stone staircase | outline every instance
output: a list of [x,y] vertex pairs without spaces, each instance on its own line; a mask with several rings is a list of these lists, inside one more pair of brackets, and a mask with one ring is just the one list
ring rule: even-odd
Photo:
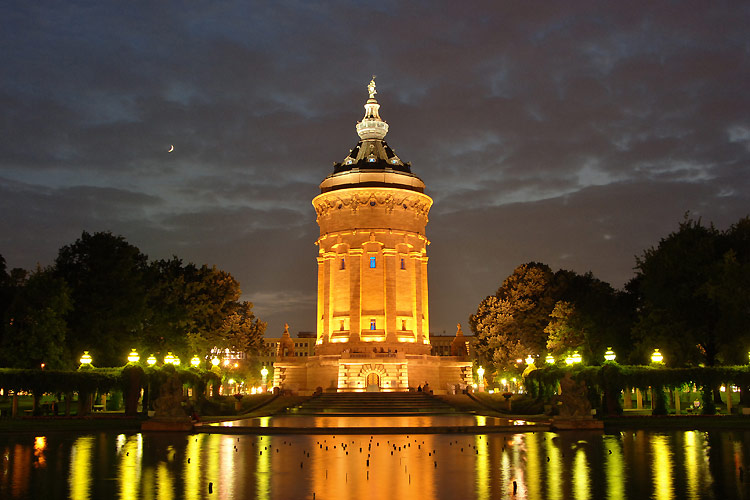
[[435,414],[446,414],[457,413],[456,409],[446,402],[425,393],[415,392],[346,392],[325,394],[310,398],[299,405],[288,409],[286,413],[302,415],[412,415]]

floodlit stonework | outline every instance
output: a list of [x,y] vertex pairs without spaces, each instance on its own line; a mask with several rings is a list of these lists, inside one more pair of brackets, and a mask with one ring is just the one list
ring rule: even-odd
[[341,163],[335,163],[333,172],[320,183],[321,194],[312,200],[319,227],[318,283],[317,332],[315,355],[303,360],[280,353],[274,365],[274,386],[304,392],[315,390],[361,391],[365,390],[404,391],[427,383],[436,391],[446,391],[471,383],[471,363],[463,356],[439,357],[430,355],[427,267],[427,240],[425,230],[432,199],[424,193],[424,184],[385,142],[389,124],[380,119],[374,80],[368,85],[369,97],[365,105],[365,116],[356,126],[360,140]]

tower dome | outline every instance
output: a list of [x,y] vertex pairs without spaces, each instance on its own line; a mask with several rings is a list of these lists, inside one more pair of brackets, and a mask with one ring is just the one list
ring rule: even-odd
[[374,77],[368,86],[369,97],[365,104],[365,116],[355,126],[360,139],[342,162],[334,162],[334,171],[320,185],[321,192],[357,186],[363,187],[392,186],[423,192],[425,187],[421,179],[412,173],[410,163],[404,163],[384,139],[390,126],[379,116],[380,105],[375,98],[377,92]]

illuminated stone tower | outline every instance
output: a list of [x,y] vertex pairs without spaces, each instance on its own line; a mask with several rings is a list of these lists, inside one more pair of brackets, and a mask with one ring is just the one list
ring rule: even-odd
[[408,391],[427,384],[438,394],[466,387],[472,380],[471,362],[465,359],[465,354],[438,357],[430,354],[426,238],[425,230],[432,201],[424,192],[425,185],[384,141],[389,125],[380,118],[374,79],[369,84],[364,118],[355,126],[360,140],[341,163],[334,163],[334,171],[320,183],[321,194],[312,199],[320,229],[318,263],[318,280],[317,335],[315,355],[304,358],[296,356],[291,339],[285,334],[287,349],[280,346],[274,366],[274,387],[309,395],[316,391]]
[[312,200],[320,229],[318,265],[317,354],[330,354],[374,348],[414,354],[429,354],[429,324],[426,239],[425,230],[432,199],[424,193],[425,184],[411,172],[410,164],[402,161],[384,140],[388,130],[388,124],[380,118],[374,79],[368,84],[369,98],[366,103],[364,118],[355,126],[360,140],[341,163],[334,163],[334,170],[320,185],[321,194]]

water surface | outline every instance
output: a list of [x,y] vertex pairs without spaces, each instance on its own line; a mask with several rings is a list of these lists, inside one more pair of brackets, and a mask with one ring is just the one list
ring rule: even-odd
[[750,432],[688,431],[661,432],[629,431],[614,434],[591,432],[537,432],[482,434],[309,435],[133,434],[99,433],[91,434],[51,433],[47,435],[0,435],[0,498],[7,499],[241,499],[351,499],[451,499],[458,498],[499,499],[722,499],[750,498],[748,471]]

